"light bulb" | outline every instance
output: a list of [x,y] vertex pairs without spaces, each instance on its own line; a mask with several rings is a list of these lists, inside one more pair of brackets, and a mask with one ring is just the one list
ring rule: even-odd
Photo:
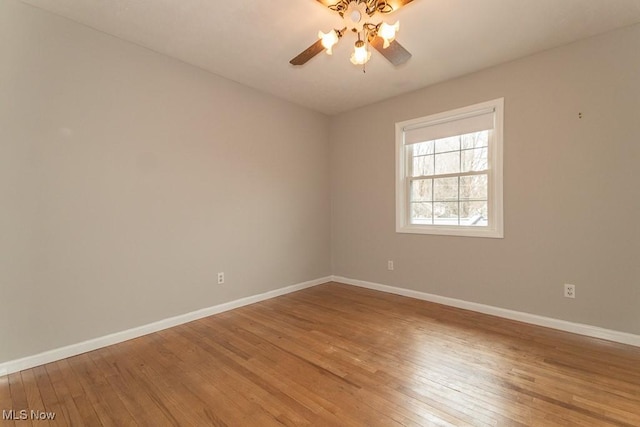
[[396,34],[399,29],[399,20],[395,24],[391,25],[383,22],[380,27],[378,31],[377,35],[382,38],[384,42],[383,47],[386,49],[395,38]]
[[328,55],[332,55],[332,50],[333,46],[337,44],[339,40],[338,34],[335,30],[331,30],[331,31],[325,34],[321,31],[318,32],[318,36],[322,41],[322,46],[325,48]]
[[365,41],[358,40],[355,45],[354,51],[351,57],[351,62],[355,65],[362,65],[369,61],[371,56],[371,52],[366,49]]

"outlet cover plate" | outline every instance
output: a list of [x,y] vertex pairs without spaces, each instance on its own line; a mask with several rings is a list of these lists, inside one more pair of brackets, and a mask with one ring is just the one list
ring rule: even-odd
[[564,287],[564,295],[566,298],[570,298],[575,299],[576,297],[576,292],[575,285],[571,284],[565,284]]

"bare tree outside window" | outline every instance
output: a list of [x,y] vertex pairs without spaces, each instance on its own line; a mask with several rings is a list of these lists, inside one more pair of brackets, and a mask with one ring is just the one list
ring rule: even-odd
[[488,217],[488,147],[489,131],[484,131],[413,144],[407,147],[410,152],[412,173],[410,202],[412,224],[486,226]]

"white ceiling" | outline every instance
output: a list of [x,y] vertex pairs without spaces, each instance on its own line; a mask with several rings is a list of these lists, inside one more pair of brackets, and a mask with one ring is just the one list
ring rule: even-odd
[[404,66],[395,68],[374,50],[365,74],[348,60],[355,36],[348,34],[334,50],[334,56],[320,54],[302,67],[292,67],[288,61],[317,40],[317,31],[340,27],[340,17],[314,0],[257,1],[250,0],[22,0],[25,2],[202,68],[235,81],[327,114],[335,114],[527,55],[618,28],[640,22],[640,0],[416,0],[386,18],[386,22],[402,21],[397,40],[414,55]]

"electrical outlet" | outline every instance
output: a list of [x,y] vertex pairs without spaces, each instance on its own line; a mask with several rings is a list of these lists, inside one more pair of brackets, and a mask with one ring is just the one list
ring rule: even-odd
[[224,284],[225,280],[224,276],[224,272],[219,272],[217,275],[217,283],[220,284]]
[[571,284],[565,284],[564,287],[564,297],[569,298],[576,298],[576,292],[575,285]]
[[394,261],[390,260],[388,262],[388,269],[389,271],[393,271],[394,269]]

